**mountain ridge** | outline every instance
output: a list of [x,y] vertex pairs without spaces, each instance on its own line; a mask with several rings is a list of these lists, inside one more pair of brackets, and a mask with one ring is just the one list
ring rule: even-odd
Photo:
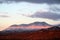
[[45,22],[34,22],[29,24],[25,24],[15,25],[17,24],[11,25],[11,27],[16,26],[14,27],[19,26],[29,26],[33,25],[38,26],[43,26],[47,25],[48,26],[53,26]]

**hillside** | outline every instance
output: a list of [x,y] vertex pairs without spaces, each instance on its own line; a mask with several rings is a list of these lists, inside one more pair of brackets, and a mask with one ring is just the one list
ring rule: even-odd
[[[37,31],[29,32],[27,32],[27,31],[19,33],[19,32],[10,33],[5,35],[0,35],[0,39],[10,39],[11,40],[12,39],[19,40],[17,39],[22,40],[56,40],[60,39],[60,27],[54,27],[56,26],[46,29],[42,29]],[[53,29],[55,30],[50,30]],[[58,29],[59,29],[59,30],[58,31]]]

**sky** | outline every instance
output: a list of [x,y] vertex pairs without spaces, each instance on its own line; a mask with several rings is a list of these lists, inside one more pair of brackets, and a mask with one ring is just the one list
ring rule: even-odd
[[46,22],[53,25],[56,24],[60,24],[60,0],[50,0],[52,1],[46,0],[0,0],[0,30],[2,30],[8,27],[13,24],[22,24],[27,23],[25,24],[31,23],[37,21],[42,22]]

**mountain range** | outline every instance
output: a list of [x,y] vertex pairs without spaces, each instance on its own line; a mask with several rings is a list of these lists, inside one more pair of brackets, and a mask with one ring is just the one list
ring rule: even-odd
[[[14,24],[9,27],[7,29],[3,30],[5,32],[9,33],[9,32],[37,31],[37,30],[41,30],[41,29],[51,29],[51,26],[54,31],[54,29],[58,29],[57,27],[52,27],[56,25],[51,25],[45,22],[34,22],[29,24],[19,24],[18,26],[17,24]],[[59,25],[57,25],[58,27]],[[60,28],[59,28],[60,29]]]
[[25,30],[29,31],[32,30],[30,31],[34,30],[38,30],[51,27],[52,25],[49,24],[45,22],[32,22],[34,23],[26,24],[18,24],[20,25],[15,24],[11,25],[11,26],[4,30],[2,31],[17,31],[21,32],[22,31],[27,31]]

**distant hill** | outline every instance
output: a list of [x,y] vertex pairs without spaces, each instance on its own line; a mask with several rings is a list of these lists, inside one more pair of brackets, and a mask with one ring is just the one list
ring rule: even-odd
[[57,25],[55,26],[59,26],[60,28],[60,24],[59,24]]
[[13,24],[15,25],[11,25],[10,27],[17,27],[19,25]]
[[24,26],[25,27],[26,25],[26,27],[29,26],[35,25],[36,26],[53,26],[45,22],[35,22],[28,24],[24,24],[17,25],[15,24],[10,26],[12,27],[14,27],[21,26],[19,27]]
[[50,28],[47,29],[50,30],[60,30],[60,27],[58,26],[54,26]]
[[[9,33],[7,32],[17,32],[30,31],[34,31],[39,30],[43,28],[43,29],[47,27],[48,27],[48,28],[52,26],[52,25],[49,24],[45,22],[32,22],[34,23],[26,24],[19,24],[21,25],[14,24],[12,25],[8,28],[2,31]],[[37,28],[38,28],[38,29],[37,30]]]
[[51,25],[45,22],[33,22],[35,23],[31,23],[30,25],[41,26],[51,26]]

